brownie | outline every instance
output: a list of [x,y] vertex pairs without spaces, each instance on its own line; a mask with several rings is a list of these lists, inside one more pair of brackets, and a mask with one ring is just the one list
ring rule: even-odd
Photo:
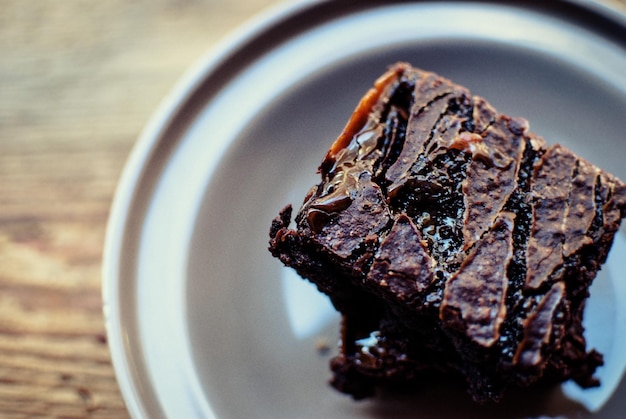
[[549,385],[571,379],[586,389],[600,384],[594,374],[603,361],[600,353],[586,347],[582,318],[591,283],[607,257],[614,236],[626,211],[626,184],[560,145],[550,145],[529,130],[528,121],[499,114],[488,102],[439,75],[399,63],[391,66],[365,95],[318,168],[322,180],[308,192],[292,223],[292,208],[288,205],[271,224],[269,248],[272,254],[327,294],[342,317],[340,353],[331,360],[332,386],[359,399],[373,395],[378,387],[403,388],[435,375],[465,380],[469,394],[478,402],[500,400],[506,390],[535,385]]

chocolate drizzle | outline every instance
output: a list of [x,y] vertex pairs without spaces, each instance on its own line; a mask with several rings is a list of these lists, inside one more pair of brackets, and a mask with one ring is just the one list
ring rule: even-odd
[[495,344],[500,334],[499,329],[506,315],[505,297],[508,284],[506,273],[507,268],[512,258],[512,236],[514,215],[510,213],[503,213],[493,227],[477,244],[474,249],[464,261],[460,268],[445,284],[444,298],[440,311],[440,317],[445,327],[453,331],[460,332],[478,345],[485,347],[489,347]]

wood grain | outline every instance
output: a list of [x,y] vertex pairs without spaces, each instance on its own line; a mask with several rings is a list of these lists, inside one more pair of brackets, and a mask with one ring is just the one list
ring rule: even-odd
[[101,260],[106,222],[115,186],[129,152],[146,121],[182,73],[225,34],[277,0],[124,0],[90,1],[78,0],[48,1],[0,0],[0,418],[56,417],[61,418],[123,418],[128,416],[111,365],[101,311]]
[[243,0],[229,1],[166,0],[138,1],[108,0],[104,2],[70,0],[58,1],[0,0],[0,177],[0,417],[123,418],[128,416],[111,367],[101,308],[101,260],[106,222],[115,187],[127,156],[146,121],[183,72],[226,33],[277,0]]

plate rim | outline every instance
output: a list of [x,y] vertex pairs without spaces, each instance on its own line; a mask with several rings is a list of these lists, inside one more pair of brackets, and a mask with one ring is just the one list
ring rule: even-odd
[[301,0],[293,2],[284,1],[274,5],[252,17],[228,33],[186,70],[158,105],[137,138],[126,160],[116,186],[107,221],[102,258],[101,277],[102,308],[107,342],[116,379],[126,406],[131,416],[138,418],[149,417],[146,406],[140,402],[140,393],[156,401],[160,406],[153,389],[138,388],[137,384],[132,372],[138,366],[131,366],[128,358],[129,344],[119,307],[115,304],[120,301],[121,285],[118,281],[122,270],[124,255],[120,250],[125,248],[128,240],[125,234],[140,183],[160,141],[181,110],[212,72],[229,60],[233,51],[240,49],[279,22],[305,10],[314,0]]
[[[119,304],[123,286],[119,281],[125,264],[134,262],[123,251],[133,239],[126,236],[127,227],[132,220],[139,187],[159,145],[168,129],[179,116],[181,111],[197,91],[213,73],[233,59],[234,53],[241,51],[281,23],[286,23],[300,14],[332,3],[328,1],[301,0],[276,4],[239,26],[206,52],[201,58],[186,71],[159,105],[137,139],[127,159],[117,184],[107,223],[102,261],[102,291],[105,328],[115,376],[127,408],[132,417],[154,417],[153,411],[148,416],[148,408],[142,401],[146,397],[155,401],[161,409],[161,401],[157,399],[153,388],[139,388],[135,375],[141,366],[133,365],[129,357],[131,343],[126,332],[129,325],[124,324]],[[602,1],[563,0],[563,3],[590,11],[600,17],[611,20],[626,32],[626,14]],[[361,9],[391,3],[383,1],[371,0],[362,3]],[[509,4],[522,7],[533,2],[518,0]],[[437,3],[431,0],[416,0],[409,3]],[[463,0],[458,3],[473,3],[473,0]],[[481,3],[494,3],[488,0]]]

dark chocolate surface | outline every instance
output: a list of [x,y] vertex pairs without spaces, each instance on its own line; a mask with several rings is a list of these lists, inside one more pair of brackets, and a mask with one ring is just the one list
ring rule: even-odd
[[312,188],[295,217],[295,227],[290,227],[291,209],[286,208],[272,224],[269,251],[329,296],[344,318],[341,352],[331,363],[333,387],[359,398],[372,395],[376,387],[415,381],[433,372],[464,378],[471,396],[477,401],[498,400],[506,390],[539,382],[548,384],[573,379],[583,386],[598,385],[593,372],[602,362],[600,354],[586,348],[581,319],[589,286],[606,257],[626,208],[626,187],[622,182],[559,145],[548,146],[544,140],[530,133],[527,121],[500,114],[483,99],[444,78],[400,63],[381,76],[360,102],[350,120],[320,165],[321,182]]

